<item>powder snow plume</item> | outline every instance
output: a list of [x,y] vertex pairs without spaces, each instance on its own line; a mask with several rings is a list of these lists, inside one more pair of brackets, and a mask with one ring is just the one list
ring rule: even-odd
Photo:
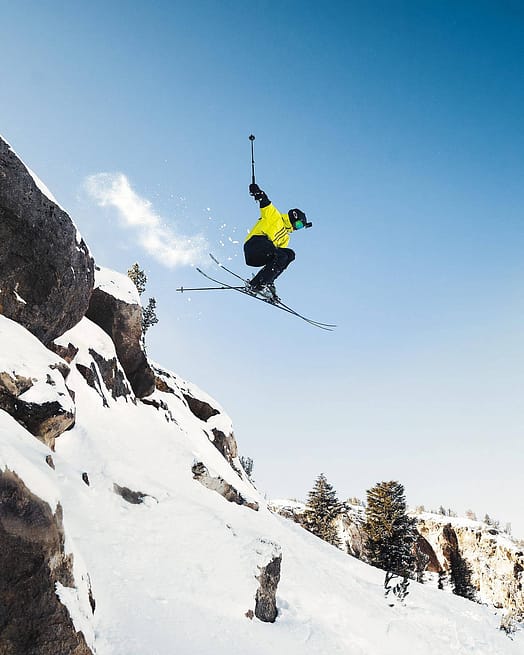
[[204,235],[185,236],[177,233],[170,227],[163,224],[162,218],[154,211],[151,202],[137,194],[133,189],[127,177],[122,173],[99,173],[90,176],[86,179],[85,186],[88,192],[96,201],[99,206],[104,207],[110,206],[116,208],[125,227],[136,230],[138,243],[153,257],[162,264],[170,268],[196,264],[203,260],[205,254],[209,249]]

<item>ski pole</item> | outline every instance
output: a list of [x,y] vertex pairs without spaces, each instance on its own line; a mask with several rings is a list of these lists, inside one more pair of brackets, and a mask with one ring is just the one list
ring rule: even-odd
[[255,137],[252,133],[249,137],[249,139],[251,142],[251,154],[252,174],[252,184],[255,184],[255,171],[254,150],[254,143]]

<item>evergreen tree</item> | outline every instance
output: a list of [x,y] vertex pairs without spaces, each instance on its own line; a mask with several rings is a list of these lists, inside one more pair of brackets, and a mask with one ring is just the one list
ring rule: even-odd
[[144,292],[146,287],[147,281],[147,277],[144,271],[142,270],[136,261],[128,271],[128,275],[135,285],[140,295]]
[[341,543],[339,538],[336,524],[336,520],[342,510],[342,506],[337,498],[336,493],[332,486],[328,482],[324,474],[320,474],[316,480],[313,488],[309,493],[306,509],[303,515],[302,524],[306,529],[322,539],[335,546],[340,547]]
[[463,559],[461,555],[457,553],[451,560],[450,580],[454,594],[475,602],[477,598],[476,590],[471,581],[472,571],[470,566],[467,561]]
[[246,474],[250,480],[252,475],[254,463],[252,458],[248,457],[240,456],[240,462]]
[[[145,351],[145,334],[152,325],[158,323],[158,319],[156,315],[156,299],[153,297],[148,299],[148,302],[146,306],[142,308],[142,317],[141,321],[142,327],[142,345]],[[140,267],[136,261],[128,271],[128,276],[134,283],[140,295],[145,291],[147,282],[147,277],[144,271]]]
[[448,558],[450,563],[449,574],[449,578],[453,593],[472,601],[476,601],[476,590],[471,581],[472,575],[471,567],[465,559],[461,555],[456,534],[451,525],[451,523],[443,527],[443,535],[447,542],[453,545],[449,550]]
[[[396,481],[377,483],[373,488],[367,491],[366,519],[363,525],[364,537],[364,546],[366,558],[370,564],[386,571],[385,585],[386,597],[392,589],[398,598],[403,601],[408,592],[408,579],[412,577],[415,566],[414,549],[414,544],[417,534],[415,526],[415,520],[408,517],[403,485]],[[390,582],[394,576],[401,577],[403,581],[391,588]]]
[[143,339],[145,336],[145,334],[150,327],[159,322],[156,313],[156,299],[153,297],[149,298],[147,306],[142,309],[142,327]]

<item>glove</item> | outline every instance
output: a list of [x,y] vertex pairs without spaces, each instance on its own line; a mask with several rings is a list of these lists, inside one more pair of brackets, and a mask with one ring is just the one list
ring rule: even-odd
[[270,204],[270,202],[265,192],[260,189],[256,183],[251,183],[249,186],[249,192],[254,198],[258,202],[259,202],[261,207],[264,207]]
[[263,193],[259,187],[257,183],[251,183],[249,186],[249,193],[258,201],[260,197]]

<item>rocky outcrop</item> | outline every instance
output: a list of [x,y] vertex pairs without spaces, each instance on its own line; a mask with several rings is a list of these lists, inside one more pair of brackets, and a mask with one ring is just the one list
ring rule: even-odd
[[30,492],[16,474],[6,470],[0,474],[0,652],[9,655],[91,655],[83,634],[77,631],[66,608],[57,597],[55,586],[59,583],[65,587],[74,587],[71,557],[64,553],[64,537],[60,505],[52,514],[49,505]]
[[524,551],[506,535],[502,534],[491,526],[471,520],[451,519],[428,514],[417,517],[417,529],[431,545],[443,570],[451,575],[454,568],[460,571],[465,569],[479,600],[509,611],[520,620],[524,620]]
[[55,439],[75,424],[75,409],[71,394],[65,382],[70,370],[66,362],[45,349],[41,343],[23,327],[0,315],[0,342],[9,344],[9,349],[3,353],[3,362],[0,366],[0,408],[9,414],[22,426],[54,450]]
[[[213,436],[209,438],[215,446],[226,460],[232,465],[236,472],[240,474],[237,466],[234,461],[238,456],[238,447],[233,432],[226,434],[221,430],[213,427],[211,431]],[[207,402],[195,397],[186,391],[183,396],[189,408],[193,414],[203,422],[208,422],[211,418],[220,414],[219,410],[213,407]],[[157,381],[157,389],[159,383]]]
[[0,137],[0,313],[23,325],[39,339],[46,344],[76,324],[82,317],[87,309],[94,281],[94,264],[87,247],[67,213],[40,190],[28,170],[7,144]]
[[179,379],[175,376],[157,367],[153,367],[155,375],[155,386],[158,391],[175,395],[179,399],[183,400],[193,415],[203,423],[202,428],[210,441],[230,465],[239,477],[243,478],[242,468],[238,458],[238,446],[230,422],[225,421],[221,410],[212,404],[212,399],[203,394],[193,385]]
[[59,401],[39,403],[22,402],[20,399],[8,398],[5,405],[0,393],[0,409],[3,409],[9,413],[23,426],[32,434],[38,438],[53,450],[55,445],[55,439],[73,426],[75,421],[75,412],[67,411]]
[[219,411],[208,403],[204,401],[194,397],[190,394],[186,392],[183,396],[187,403],[191,411],[196,417],[205,422],[209,420],[210,418],[219,414]]
[[[149,365],[141,344],[142,332],[142,310],[139,304],[129,302],[110,293],[106,287],[98,286],[93,291],[86,316],[105,331],[111,338],[114,344],[119,361],[123,368],[135,395],[140,399],[149,395],[155,390],[155,375]],[[119,276],[120,280],[124,276]],[[129,285],[133,283],[129,280]]]
[[92,357],[92,361],[89,367],[79,363],[75,365],[88,384],[101,396],[104,406],[108,406],[104,389],[108,391],[114,400],[120,397],[126,398],[132,396],[127,380],[122,371],[116,358],[106,359],[93,349],[89,349],[89,353]]
[[280,545],[267,540],[261,539],[257,547],[257,554],[259,558],[257,579],[259,583],[255,598],[255,615],[260,621],[273,623],[276,619],[278,614],[276,596],[277,587],[280,579],[282,556]]
[[443,570],[443,568],[434,550],[431,545],[423,535],[418,534],[416,539],[415,548],[419,563],[420,562],[424,562],[424,570],[430,573],[440,574]]
[[212,476],[206,466],[201,462],[196,462],[192,468],[193,478],[201,483],[205,487],[218,493],[224,497],[227,501],[235,503],[239,505],[243,505],[258,512],[259,507],[258,503],[249,501],[236,489],[229,483],[219,476]]

